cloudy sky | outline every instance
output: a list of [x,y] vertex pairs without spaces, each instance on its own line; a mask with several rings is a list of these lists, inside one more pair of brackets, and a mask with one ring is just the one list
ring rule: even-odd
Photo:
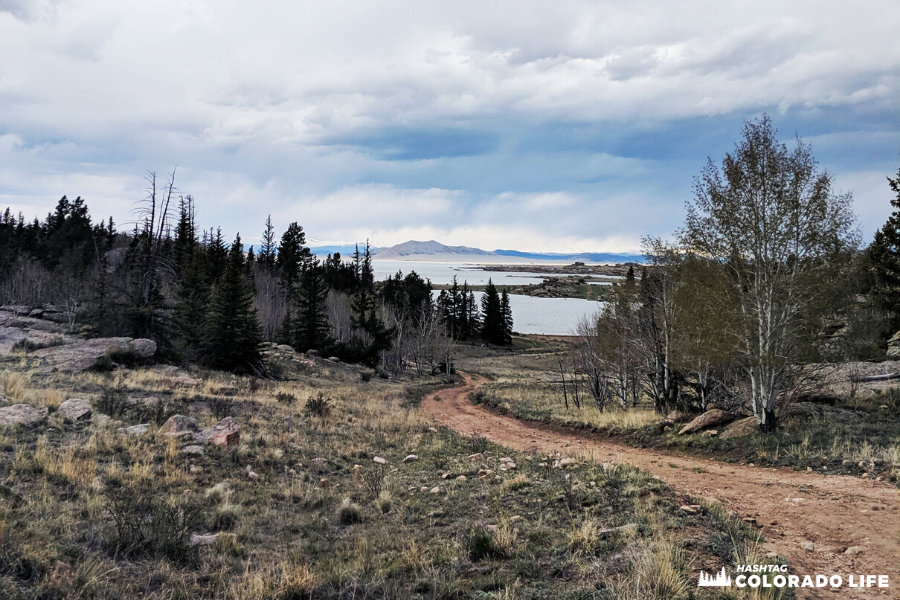
[[890,212],[887,175],[897,174],[900,161],[900,4],[896,0],[735,2],[463,0],[453,1],[239,1],[0,0],[0,204],[30,216],[45,214],[62,194],[85,197],[96,218],[111,214],[122,224],[142,196],[148,169],[163,175],[177,165],[177,188],[196,197],[200,221],[255,242],[269,212],[279,230],[298,220],[313,240],[330,243],[369,239],[381,246],[419,238],[481,247],[545,251],[625,251],[637,249],[642,234],[668,235],[681,223],[693,180],[709,156],[717,161],[734,146],[743,121],[768,111],[785,140],[799,133],[834,177],[838,191],[853,191],[863,231],[868,237]]

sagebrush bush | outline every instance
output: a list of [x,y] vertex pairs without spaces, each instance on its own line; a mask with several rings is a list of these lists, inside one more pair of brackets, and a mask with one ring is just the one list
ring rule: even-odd
[[313,416],[323,418],[328,416],[331,411],[331,399],[327,397],[320,391],[314,396],[310,396],[306,401],[304,409],[304,413],[308,416]]

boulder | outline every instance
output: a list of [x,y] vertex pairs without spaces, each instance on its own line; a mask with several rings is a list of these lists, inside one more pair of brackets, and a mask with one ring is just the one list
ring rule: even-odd
[[156,343],[148,339],[135,339],[124,337],[116,338],[99,338],[88,340],[82,340],[60,346],[35,351],[33,355],[42,359],[47,367],[56,371],[76,373],[85,371],[94,367],[102,356],[112,351],[133,352],[140,358],[145,360],[150,358],[156,353]]
[[758,426],[755,417],[747,417],[733,422],[725,427],[718,436],[723,439],[727,439],[737,437],[741,437],[752,434],[753,432],[758,431]]
[[210,442],[216,445],[225,446],[233,445],[238,443],[240,438],[239,427],[231,416],[224,418],[212,427],[205,429],[194,436],[197,441],[205,443]]
[[180,453],[190,455],[200,455],[204,454],[204,450],[201,446],[197,445],[190,445],[183,447]]
[[88,401],[76,398],[65,400],[58,408],[58,413],[62,414],[66,421],[73,422],[90,419],[92,414],[91,406]]
[[164,435],[176,437],[191,435],[199,431],[199,428],[194,418],[181,415],[172,415],[163,425],[160,430]]
[[722,424],[727,423],[733,420],[733,415],[721,409],[711,409],[697,417],[685,426],[679,431],[679,435],[700,431],[704,429]]
[[896,359],[900,358],[900,330],[888,340],[887,345],[887,357],[891,359]]
[[25,404],[16,404],[14,405],[0,408],[0,426],[10,426],[20,424],[27,426],[32,426],[45,420],[48,415],[48,409],[45,407],[37,407]]

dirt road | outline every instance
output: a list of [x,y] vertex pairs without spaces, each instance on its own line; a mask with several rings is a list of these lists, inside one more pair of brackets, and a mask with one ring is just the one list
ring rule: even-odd
[[[683,455],[629,447],[522,422],[510,417],[496,415],[472,404],[467,396],[481,382],[478,377],[466,375],[466,385],[427,395],[421,408],[440,423],[466,435],[478,433],[499,444],[522,451],[530,449],[574,455],[591,455],[599,461],[628,463],[654,473],[676,490],[697,498],[714,498],[741,517],[755,518],[767,541],[767,547],[790,560],[792,574],[840,574],[844,579],[844,587],[832,591],[827,588],[811,593],[801,593],[799,597],[854,598],[896,598],[900,589],[898,578],[900,563],[900,491],[888,483],[847,476],[827,476],[817,473],[736,465]],[[890,575],[890,588],[848,589],[846,583],[849,575]]]

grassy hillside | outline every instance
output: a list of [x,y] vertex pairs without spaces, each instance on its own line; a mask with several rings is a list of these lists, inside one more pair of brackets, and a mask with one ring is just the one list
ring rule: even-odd
[[[693,500],[679,497],[654,477],[630,468],[578,460],[555,466],[558,456],[524,455],[433,427],[410,403],[424,384],[441,385],[441,380],[394,382],[364,377],[362,369],[322,360],[285,371],[286,382],[237,377],[221,373],[153,368],[73,375],[43,373],[27,360],[13,356],[0,363],[0,390],[4,404],[23,403],[50,408],[49,421],[33,427],[0,427],[0,597],[9,598],[599,598],[694,598],[696,572],[731,563],[756,551],[752,530],[712,505],[695,512],[678,509]],[[229,415],[240,425],[240,442],[229,446],[204,445],[163,434],[159,428],[174,414],[190,415],[204,428]],[[65,399],[87,398],[94,408],[90,419],[67,423],[57,409]],[[149,423],[146,434],[128,434],[120,428]]]

